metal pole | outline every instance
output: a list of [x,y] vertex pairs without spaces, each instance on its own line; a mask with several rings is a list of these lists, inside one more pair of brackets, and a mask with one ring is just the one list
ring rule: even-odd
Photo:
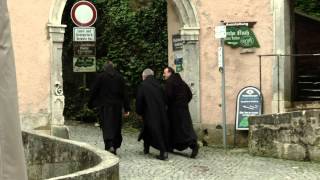
[[[259,88],[261,93],[263,94],[262,91],[262,57],[263,56],[259,55]],[[263,114],[263,109],[264,105],[262,95],[261,96],[261,103],[262,101],[261,108],[261,114]]]
[[277,109],[278,107],[278,113],[280,113],[280,79],[279,81],[280,75],[280,66],[279,68],[280,64],[279,62],[280,60],[280,55],[277,55],[277,82],[278,80],[277,85],[278,100],[277,105],[278,103],[277,107],[278,105]]
[[83,76],[83,82],[84,90],[87,86],[86,83],[87,85],[86,80],[86,73],[84,73]]
[[262,67],[261,66],[262,56],[259,55],[259,88],[262,93]]
[[[83,106],[82,104],[83,110],[86,108],[85,96],[86,98],[86,73],[83,73],[83,89],[81,93],[82,99],[82,100]],[[85,117],[81,116],[81,122],[85,121],[84,120],[83,118]]]
[[83,90],[82,94],[83,98],[82,96],[83,100],[83,106],[85,110],[86,98],[87,92],[86,91],[87,85],[86,78],[87,80],[86,73],[84,73],[83,76]]
[[[224,38],[220,38],[219,49],[221,50],[220,54],[221,53],[220,57],[222,62],[222,67],[220,67],[221,77],[221,88],[222,106],[222,111],[223,129],[223,145],[226,150],[227,146],[227,134],[226,117],[226,107],[225,90],[225,78],[224,61]],[[224,22],[222,20],[220,23],[221,26],[224,26]]]

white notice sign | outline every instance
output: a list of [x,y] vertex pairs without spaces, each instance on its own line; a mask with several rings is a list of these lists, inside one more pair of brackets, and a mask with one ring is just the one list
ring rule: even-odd
[[216,26],[215,29],[215,38],[218,39],[226,38],[226,26],[222,25],[220,26]]
[[73,30],[73,41],[78,42],[92,42],[96,41],[96,32],[95,27],[74,27]]

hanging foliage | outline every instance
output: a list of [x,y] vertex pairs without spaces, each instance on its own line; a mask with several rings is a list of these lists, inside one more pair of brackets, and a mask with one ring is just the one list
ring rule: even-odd
[[[103,63],[108,60],[112,61],[115,65],[117,70],[123,74],[126,80],[131,97],[134,97],[138,85],[141,81],[141,73],[146,68],[150,68],[154,70],[158,79],[162,78],[162,70],[167,64],[167,5],[166,0],[148,1],[150,0],[101,0],[99,1],[93,1],[98,11],[98,18],[95,25],[97,37],[96,47],[97,57],[97,70],[101,71]],[[79,118],[87,114],[92,114],[90,110],[86,108],[86,104],[88,97],[88,89],[94,80],[96,73],[87,73],[86,87],[83,87],[83,73],[74,73],[72,70],[72,58],[73,54],[72,37],[72,30],[74,26],[70,18],[69,13],[72,6],[77,0],[68,0],[62,22],[67,25],[63,53],[63,67],[64,91],[66,99],[65,110],[64,114],[68,119]]]

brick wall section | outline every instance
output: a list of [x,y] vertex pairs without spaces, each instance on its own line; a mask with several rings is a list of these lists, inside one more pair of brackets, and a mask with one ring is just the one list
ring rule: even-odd
[[272,157],[293,160],[301,160],[320,161],[320,110],[311,110],[309,111],[300,111],[281,114],[267,115],[255,117],[250,117],[249,122],[249,154],[254,155]]

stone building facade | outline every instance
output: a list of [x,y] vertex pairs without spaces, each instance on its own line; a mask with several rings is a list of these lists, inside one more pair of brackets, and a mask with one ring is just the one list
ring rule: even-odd
[[62,45],[64,38],[64,30],[66,26],[61,24],[61,19],[65,1],[19,1],[13,0],[8,3],[10,13],[17,72],[18,90],[20,113],[23,129],[34,129],[55,135],[55,134],[66,135],[66,129],[64,125],[63,109],[64,105],[64,98],[62,90],[63,83],[62,78],[61,56],[62,50]]
[[[169,52],[168,60],[170,65],[174,66],[174,53],[172,47],[172,35],[179,34],[184,43],[179,54],[183,57],[183,68],[182,75],[192,89],[194,97],[190,105],[193,121],[197,128],[202,130],[207,129],[212,143],[221,144],[222,134],[221,126],[222,122],[221,109],[221,76],[218,66],[217,54],[218,40],[214,38],[214,30],[221,20],[228,22],[256,22],[252,30],[256,34],[260,47],[253,50],[225,47],[226,99],[228,138],[232,144],[235,120],[236,100],[237,94],[244,86],[254,86],[262,89],[264,100],[264,113],[272,113],[278,110],[283,111],[291,107],[291,58],[283,58],[278,65],[274,57],[265,57],[262,62],[262,82],[260,88],[259,77],[259,62],[258,55],[267,54],[291,54],[291,45],[290,0],[262,0],[258,1],[246,0],[239,1],[235,0],[168,0],[168,34]],[[27,1],[12,0],[8,3],[11,16],[14,47],[15,51],[18,83],[20,114],[24,129],[35,129],[55,135],[57,133],[65,133],[63,112],[64,102],[61,58],[64,35],[65,25],[61,23],[62,14],[67,0]],[[275,72],[279,67],[279,75]]]
[[[194,123],[197,124],[200,130],[207,129],[211,142],[219,145],[222,141],[222,120],[221,75],[218,64],[218,50],[219,40],[215,38],[215,27],[219,25],[220,21],[229,22],[254,22],[256,23],[252,29],[256,36],[260,44],[260,48],[250,49],[233,48],[225,46],[226,102],[227,135],[228,143],[232,145],[234,138],[234,129],[236,113],[236,105],[237,95],[240,90],[247,86],[253,86],[261,89],[264,101],[263,106],[263,113],[267,114],[277,112],[282,112],[291,107],[291,84],[292,80],[291,72],[292,60],[286,57],[282,57],[278,64],[275,57],[267,57],[263,56],[261,63],[261,84],[259,78],[259,55],[276,54],[290,54],[291,52],[291,2],[286,0],[265,0],[257,1],[245,0],[241,1],[231,0],[204,1],[198,0],[187,0],[177,1],[179,0],[168,1],[169,64],[175,66],[174,60],[176,56],[172,46],[172,35],[176,34],[180,34],[184,42],[182,55],[184,68],[182,75],[192,88],[195,96],[191,105]],[[240,136],[244,137],[248,136],[246,132],[238,132]],[[246,143],[244,138],[238,138],[241,143]]]

